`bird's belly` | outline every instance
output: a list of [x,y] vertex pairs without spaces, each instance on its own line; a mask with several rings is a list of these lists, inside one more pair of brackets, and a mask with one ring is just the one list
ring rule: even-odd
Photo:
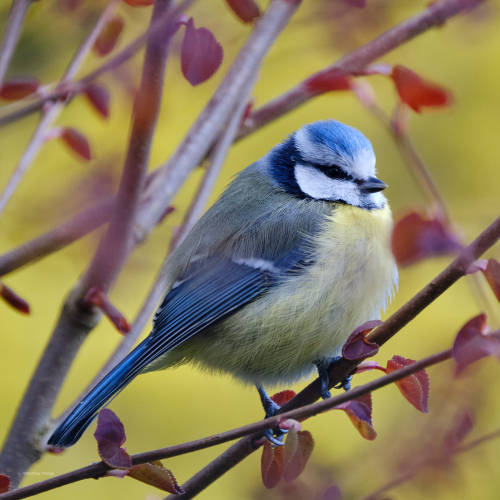
[[388,209],[370,211],[344,206],[335,211],[335,215],[318,238],[315,263],[288,279],[280,286],[267,292],[265,296],[248,305],[208,331],[202,333],[183,346],[182,354],[205,367],[230,373],[248,382],[268,384],[293,381],[312,372],[315,360],[340,354],[343,343],[356,326],[370,319],[377,318],[391,296],[397,275],[388,243],[392,217]]

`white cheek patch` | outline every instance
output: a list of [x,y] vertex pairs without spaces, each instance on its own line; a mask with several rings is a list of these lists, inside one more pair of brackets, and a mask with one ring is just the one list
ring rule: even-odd
[[313,167],[299,164],[294,167],[295,179],[301,191],[305,194],[315,199],[332,200],[341,200],[350,205],[359,205],[361,200],[359,191],[356,185],[349,181],[333,179],[329,177],[319,170]]

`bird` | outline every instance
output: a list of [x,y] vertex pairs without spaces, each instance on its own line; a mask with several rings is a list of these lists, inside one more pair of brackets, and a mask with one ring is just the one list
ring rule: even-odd
[[[332,119],[305,124],[258,160],[239,173],[168,258],[166,265],[167,292],[154,317],[151,333],[105,376],[80,402],[51,435],[48,445],[67,448],[76,442],[104,406],[139,374],[191,362],[196,366],[215,372],[229,373],[237,379],[256,386],[267,416],[275,414],[279,407],[267,394],[264,387],[291,383],[318,371],[323,398],[329,397],[328,365],[339,358],[343,345],[353,329],[368,320],[379,318],[397,288],[398,274],[390,246],[392,216],[388,202],[382,191],[388,186],[376,177],[375,156],[371,142],[357,129]],[[271,430],[266,435],[274,444],[282,444],[282,439]]]

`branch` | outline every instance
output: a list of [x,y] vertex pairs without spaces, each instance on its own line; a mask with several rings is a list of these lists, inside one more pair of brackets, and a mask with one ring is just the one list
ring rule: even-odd
[[[212,153],[210,163],[207,168],[205,174],[197,192],[194,197],[193,201],[184,218],[182,225],[171,239],[170,247],[173,249],[179,245],[192,228],[198,219],[202,214],[218,176],[226,158],[229,149],[232,145],[240,124],[248,101],[242,97],[236,110],[225,127],[221,135],[217,140]],[[248,97],[253,82],[251,81],[245,96]]]
[[[161,16],[158,16],[145,32],[139,36],[113,57],[85,76],[69,85],[58,86],[52,91],[41,97],[34,100],[29,97],[23,100],[18,103],[17,109],[0,116],[0,127],[22,118],[41,109],[48,102],[55,102],[62,99],[66,100],[70,99],[76,95],[90,83],[107,72],[119,66],[134,56],[137,51],[146,43],[149,37],[155,37],[166,31],[167,25],[172,17],[167,13]],[[180,13],[191,5],[194,0],[183,0],[175,9],[171,16],[176,19]],[[29,100],[28,104],[24,103]]]
[[[57,118],[67,103],[59,101],[50,103],[43,109],[41,117],[27,147],[0,197],[0,213],[2,212],[21,180],[23,176],[45,142],[47,130]],[[94,27],[86,39],[77,51],[62,77],[58,86],[63,86],[69,83],[73,79],[82,63],[90,51],[101,31],[112,14],[117,4],[117,0],[110,0],[107,6],[99,17]]]
[[13,0],[9,14],[4,35],[0,49],[0,87],[2,86],[5,76],[19,38],[26,14],[33,0]]
[[174,195],[182,185],[189,174],[203,159],[236,106],[241,100],[245,100],[249,81],[253,82],[264,57],[300,3],[300,0],[273,0],[262,18],[256,22],[255,27],[216,91],[173,155],[161,169],[155,179],[149,183],[144,194],[150,201],[141,208],[137,222],[136,239],[141,242],[157,223],[171,202]]
[[[423,369],[451,358],[451,349],[435,354],[383,376],[375,380],[334,397],[272,417],[227,431],[197,440],[177,445],[132,455],[132,461],[133,465],[169,458],[211,447],[244,436],[249,436],[252,441],[257,437],[261,437],[263,430],[279,426],[280,421],[288,419],[304,419],[331,409],[341,404],[383,387]],[[99,462],[7,493],[0,494],[0,500],[11,500],[24,498],[85,479],[101,477],[112,468],[103,462]],[[201,489],[187,488],[187,484],[182,486],[186,493],[172,497],[174,498],[189,498],[201,491]],[[252,444],[250,452],[258,448],[261,444]]]
[[[433,27],[440,26],[448,19],[459,13],[474,7],[484,0],[441,0],[433,3],[422,12],[400,23],[365,45],[348,54],[335,63],[314,74],[311,78],[323,75],[328,75],[332,77],[336,75],[355,74],[360,72],[370,63],[406,42]],[[307,87],[308,78],[296,86],[255,111],[246,119],[240,131],[238,138],[242,138],[273,120],[296,108],[316,96],[318,92],[311,92]]]
[[7,274],[29,263],[33,262],[61,249],[94,230],[109,220],[113,209],[114,198],[111,197],[99,202],[95,205],[82,211],[60,225],[41,235],[20,245],[12,250],[0,256],[0,276]]
[[[500,237],[500,216],[478,236],[469,246],[464,248],[459,256],[442,272],[416,295],[393,314],[381,325],[371,332],[369,340],[381,345],[394,335],[460,278],[465,275],[466,270],[471,263],[497,242]],[[181,487],[187,492],[198,492],[205,488],[253,452],[255,448],[252,444],[255,437],[251,436],[243,439],[233,445],[189,480]],[[280,409],[283,413],[296,408],[311,404],[320,397],[320,382],[317,378]],[[355,369],[357,362],[343,359],[333,365],[329,372],[330,388],[342,381]]]
[[[149,38],[144,60],[141,87],[137,96],[129,147],[116,202],[110,224],[87,271],[67,299],[51,339],[30,382],[6,441],[0,460],[0,470],[9,476],[14,486],[20,482],[26,469],[39,458],[44,450],[42,439],[47,430],[52,408],[72,362],[88,333],[98,321],[99,315],[95,310],[83,304],[83,297],[92,286],[98,286],[104,293],[108,290],[122,267],[130,245],[133,224],[138,205],[139,196],[145,179],[151,141],[160,105],[164,72],[168,51],[170,32],[167,28],[167,36]],[[168,12],[172,0],[156,1],[151,20]],[[173,15],[168,24],[170,28],[174,22]]]

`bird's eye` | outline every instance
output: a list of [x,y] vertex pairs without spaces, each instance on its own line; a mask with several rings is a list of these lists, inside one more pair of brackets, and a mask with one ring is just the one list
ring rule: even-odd
[[325,169],[325,174],[326,172],[329,177],[336,179],[348,180],[352,180],[353,178],[352,176],[347,173],[340,167],[336,165],[330,165],[332,166],[327,166]]

